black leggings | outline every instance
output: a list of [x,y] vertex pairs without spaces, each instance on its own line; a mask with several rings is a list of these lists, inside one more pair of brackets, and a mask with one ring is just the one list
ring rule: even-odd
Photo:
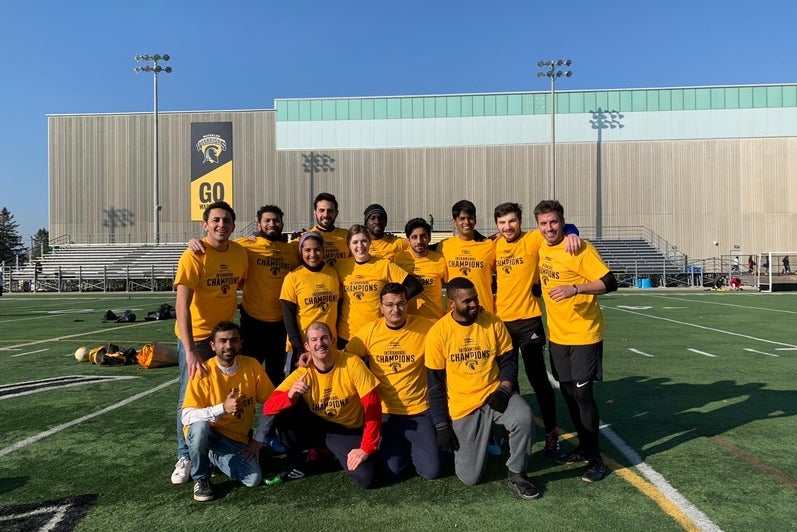
[[580,386],[574,381],[560,382],[560,388],[572,420],[576,428],[579,439],[578,450],[588,458],[598,458],[600,454],[599,445],[599,417],[598,408],[593,393],[593,381],[587,381]]

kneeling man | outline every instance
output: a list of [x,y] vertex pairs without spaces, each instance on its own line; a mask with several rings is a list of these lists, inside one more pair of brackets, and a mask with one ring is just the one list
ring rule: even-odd
[[231,478],[251,487],[259,485],[262,480],[259,455],[268,427],[261,415],[257,432],[250,441],[249,434],[255,411],[255,403],[265,403],[274,388],[263,367],[256,359],[238,355],[241,344],[240,329],[234,322],[222,321],[215,326],[210,337],[210,346],[216,356],[207,361],[208,372],[204,375],[195,374],[187,386],[182,411],[182,419],[192,465],[191,475],[194,480],[194,499],[198,501],[210,501],[214,496],[211,481],[211,463]]

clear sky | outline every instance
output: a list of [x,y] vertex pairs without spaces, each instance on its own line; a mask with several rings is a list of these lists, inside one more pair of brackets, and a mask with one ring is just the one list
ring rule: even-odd
[[530,0],[487,1],[483,0],[322,1],[296,0],[277,2],[262,0],[217,1],[85,0],[58,2],[47,0],[0,0],[0,122],[3,128],[0,162],[0,204],[11,211],[27,244],[35,230],[48,227],[47,114],[134,112],[152,112],[152,75],[133,73],[135,54],[169,53],[174,71],[159,81],[160,111],[253,109],[273,109],[275,98],[401,95],[550,90],[549,81],[536,78],[538,59],[572,58],[573,77],[556,84],[560,90],[785,83],[797,82],[797,0],[744,1],[672,0],[665,2],[575,0],[543,3]]

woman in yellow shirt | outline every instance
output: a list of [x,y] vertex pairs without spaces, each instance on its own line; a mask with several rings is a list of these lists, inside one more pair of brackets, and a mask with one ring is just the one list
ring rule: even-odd
[[347,241],[352,257],[337,261],[335,266],[341,285],[341,304],[337,324],[338,348],[343,349],[349,340],[363,325],[380,317],[379,302],[379,294],[384,285],[390,282],[402,283],[407,289],[409,299],[422,292],[423,287],[415,277],[388,260],[375,258],[370,255],[370,237],[364,225],[355,224],[348,230]]

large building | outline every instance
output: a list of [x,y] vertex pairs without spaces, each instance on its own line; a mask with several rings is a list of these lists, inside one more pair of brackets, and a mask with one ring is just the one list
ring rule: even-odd
[[[551,96],[549,92],[319,99],[278,99],[273,110],[161,112],[159,116],[159,241],[183,241],[202,232],[197,219],[203,205],[220,198],[232,203],[239,217],[238,230],[245,233],[259,206],[274,202],[286,212],[286,229],[294,230],[311,224],[310,199],[321,190],[335,194],[340,201],[339,227],[362,221],[363,207],[378,201],[389,213],[389,230],[400,232],[407,218],[434,216],[436,231],[450,228],[450,205],[462,198],[477,204],[480,229],[492,228],[492,207],[504,201],[519,201],[527,211],[526,226],[534,222],[531,210],[538,200],[550,197],[552,189],[566,207],[566,215],[587,237],[645,233],[659,248],[677,248],[691,258],[797,249],[797,114],[796,84],[556,92],[555,175],[551,176]],[[53,242],[153,242],[156,234],[153,191],[153,117],[151,113],[98,115],[49,115],[50,231]]]

